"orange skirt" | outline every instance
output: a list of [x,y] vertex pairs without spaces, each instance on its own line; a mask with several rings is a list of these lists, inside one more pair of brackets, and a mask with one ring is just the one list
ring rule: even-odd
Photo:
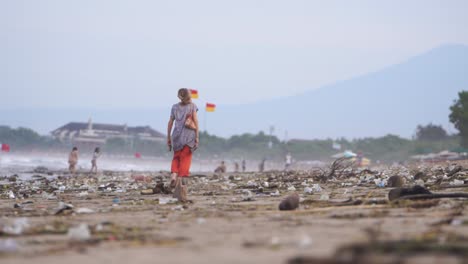
[[187,177],[191,174],[189,172],[191,164],[192,158],[192,152],[190,148],[191,147],[185,146],[181,150],[174,152],[174,154],[171,166],[171,173],[177,173],[179,177]]

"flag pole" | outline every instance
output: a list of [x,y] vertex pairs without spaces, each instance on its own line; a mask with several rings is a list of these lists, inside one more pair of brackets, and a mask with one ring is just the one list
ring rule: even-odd
[[205,107],[204,116],[204,130],[207,134],[208,133],[207,130],[207,112]]

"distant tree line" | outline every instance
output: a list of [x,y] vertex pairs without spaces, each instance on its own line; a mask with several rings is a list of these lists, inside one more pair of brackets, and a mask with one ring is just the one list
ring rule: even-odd
[[[261,132],[254,134],[247,133],[240,135],[235,135],[228,138],[217,137],[206,132],[200,132],[200,147],[195,153],[195,158],[226,159],[255,159],[282,160],[289,151],[295,160],[331,160],[331,156],[340,151],[347,150],[359,152],[375,161],[389,162],[407,160],[411,155],[460,149],[460,142],[463,142],[463,132],[458,135],[450,135],[439,125],[429,124],[417,126],[414,139],[407,139],[394,135],[388,135],[377,138],[365,138],[349,140],[344,138],[338,139],[310,140],[297,140],[281,141],[275,136],[271,136]],[[69,151],[73,143],[60,141],[47,136],[42,136],[29,128],[11,128],[7,126],[0,126],[0,142],[11,144],[12,151],[40,150],[45,151]],[[104,153],[131,155],[138,152],[145,156],[171,156],[167,149],[165,142],[144,141],[140,139],[127,140],[119,138],[108,139],[101,148]],[[341,145],[341,150],[333,149],[333,143]],[[466,125],[458,124],[455,127],[464,129]],[[451,116],[451,120],[456,118]]]

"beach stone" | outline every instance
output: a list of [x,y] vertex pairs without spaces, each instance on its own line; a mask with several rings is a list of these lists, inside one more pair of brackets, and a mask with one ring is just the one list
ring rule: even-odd
[[402,176],[394,175],[396,176],[392,176],[388,179],[387,184],[388,187],[394,187],[392,188],[399,187],[403,187],[404,183],[405,185],[405,180]]
[[299,206],[299,195],[296,193],[289,195],[282,200],[279,205],[279,210],[294,210],[298,208]]

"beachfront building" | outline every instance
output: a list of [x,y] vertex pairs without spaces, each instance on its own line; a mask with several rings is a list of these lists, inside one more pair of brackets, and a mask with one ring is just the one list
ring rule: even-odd
[[155,130],[148,126],[140,126],[132,127],[125,125],[93,123],[91,119],[89,119],[88,123],[80,122],[71,122],[63,126],[58,128],[51,132],[53,137],[63,142],[73,142],[74,144],[87,145],[91,145],[93,146],[105,144],[108,139],[119,138],[126,140],[132,140],[137,139],[145,141],[149,141],[160,142],[165,140],[165,135]]

